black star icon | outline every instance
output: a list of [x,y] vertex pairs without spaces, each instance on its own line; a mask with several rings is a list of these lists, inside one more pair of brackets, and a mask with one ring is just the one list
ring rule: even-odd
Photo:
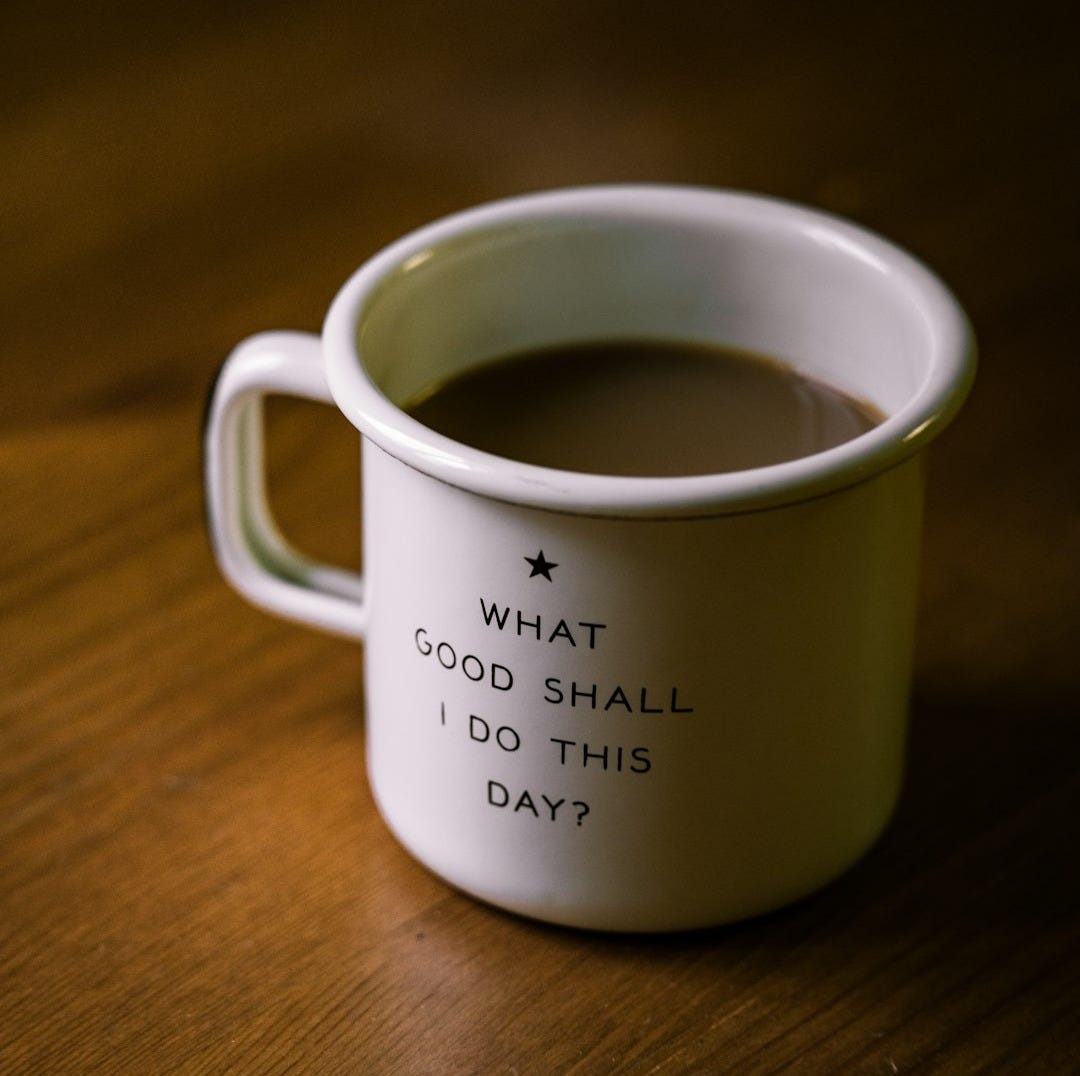
[[546,559],[542,550],[540,550],[536,557],[523,557],[531,566],[530,578],[541,575],[549,581],[552,581],[551,571],[558,566],[556,563],[551,562]]

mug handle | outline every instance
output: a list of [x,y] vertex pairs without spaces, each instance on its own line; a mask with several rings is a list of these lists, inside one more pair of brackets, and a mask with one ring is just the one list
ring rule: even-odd
[[218,565],[230,584],[252,603],[278,615],[353,639],[363,639],[368,615],[361,574],[312,561],[296,550],[280,533],[267,503],[263,446],[263,396],[272,393],[290,395],[330,404],[334,403],[323,368],[320,338],[312,334],[295,332],[267,332],[246,339],[227,357],[213,389],[205,426],[205,490],[209,529]]

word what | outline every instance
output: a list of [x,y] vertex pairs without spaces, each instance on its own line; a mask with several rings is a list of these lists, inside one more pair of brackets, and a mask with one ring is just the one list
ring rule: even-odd
[[480,601],[482,616],[485,624],[502,632],[513,633],[522,638],[530,638],[550,644],[561,642],[576,648],[580,643],[591,650],[596,650],[598,634],[608,626],[602,623],[586,621],[569,621],[563,617],[553,621],[550,617],[545,619],[540,613],[530,615],[520,609],[513,610],[513,616],[509,606],[500,606],[494,602],[488,604],[481,596]]

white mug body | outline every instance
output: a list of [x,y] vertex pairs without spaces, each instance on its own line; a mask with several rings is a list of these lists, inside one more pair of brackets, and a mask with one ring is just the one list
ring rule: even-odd
[[859,857],[884,828],[900,790],[916,588],[922,469],[918,459],[830,496],[746,513],[689,519],[624,519],[553,512],[489,499],[430,478],[377,449],[364,450],[364,562],[374,587],[366,647],[367,748],[370,784],[385,820],[414,856],[456,887],[512,911],[558,923],[611,930],[674,930],[727,922],[780,906],[820,887]]

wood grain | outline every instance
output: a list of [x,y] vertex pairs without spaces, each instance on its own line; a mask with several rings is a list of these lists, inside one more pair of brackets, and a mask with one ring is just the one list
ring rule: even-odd
[[[604,0],[403,4],[68,5],[9,3],[0,42],[0,290],[3,331],[0,465],[0,1072],[714,1073],[1080,1072],[1080,826],[1077,644],[1080,639],[1080,454],[1075,433],[1078,148],[1070,132],[1080,96],[1065,4],[986,10],[970,5],[621,5]],[[880,846],[830,889],[784,912],[726,929],[666,938],[607,937],[548,928],[491,911],[447,889],[401,852],[377,819],[364,779],[359,650],[261,615],[226,589],[209,556],[201,510],[199,432],[204,396],[225,353],[247,333],[273,327],[316,328],[335,288],[355,265],[409,227],[489,197],[556,185],[622,179],[679,181],[758,189],[845,213],[907,245],[949,279],[973,318],[983,351],[979,385],[961,419],[934,450],[909,777],[900,812]],[[282,402],[271,411],[274,502],[297,544],[346,563],[358,561],[355,434],[329,410]]]

